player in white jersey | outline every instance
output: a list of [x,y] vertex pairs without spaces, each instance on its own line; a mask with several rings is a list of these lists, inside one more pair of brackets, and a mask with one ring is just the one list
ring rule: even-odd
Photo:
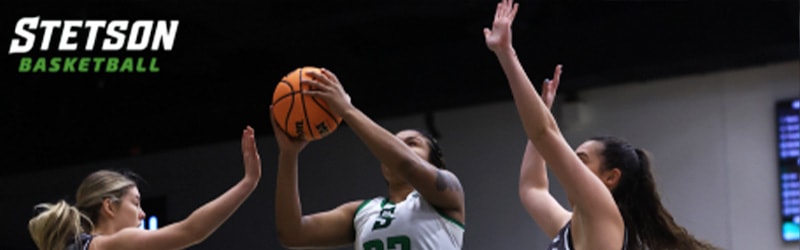
[[383,197],[366,200],[357,210],[354,223],[356,235],[355,248],[360,250],[391,249],[439,249],[443,250],[454,249],[461,249],[464,229],[462,224],[446,215],[441,214],[432,206],[423,199],[418,192],[411,192],[404,201],[396,204]]
[[433,138],[415,130],[404,130],[394,135],[380,126],[351,104],[350,99],[335,75],[323,68],[321,73],[309,72],[311,78],[302,82],[315,88],[304,93],[324,100],[334,114],[342,118],[381,163],[381,169],[388,186],[388,196],[367,200],[358,200],[347,202],[331,210],[307,215],[302,214],[298,188],[297,172],[298,155],[308,142],[291,139],[272,122],[280,152],[275,201],[277,231],[280,242],[286,247],[333,247],[353,244],[356,249],[375,250],[435,249],[440,250],[461,249],[465,220],[464,192],[458,179],[452,172],[446,170],[440,149]]

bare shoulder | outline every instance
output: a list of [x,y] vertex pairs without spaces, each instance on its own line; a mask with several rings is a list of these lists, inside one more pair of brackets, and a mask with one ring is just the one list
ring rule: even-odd
[[366,200],[356,200],[348,202],[345,203],[336,208],[335,210],[339,210],[342,212],[351,213],[355,214],[359,208],[367,202],[370,200],[368,199],[364,199]]
[[453,173],[447,170],[437,169],[436,178],[436,189],[439,191],[454,191],[461,192],[462,188],[461,184],[457,176]]

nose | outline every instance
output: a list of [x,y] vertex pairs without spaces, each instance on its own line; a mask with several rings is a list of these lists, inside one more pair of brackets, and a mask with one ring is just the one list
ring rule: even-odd
[[139,212],[139,217],[138,215],[139,220],[143,220],[144,219],[146,215],[144,211],[140,209]]

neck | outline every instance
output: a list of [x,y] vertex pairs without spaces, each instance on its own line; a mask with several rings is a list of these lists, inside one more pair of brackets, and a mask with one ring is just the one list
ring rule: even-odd
[[113,226],[108,223],[103,222],[99,222],[97,223],[96,223],[92,231],[91,232],[92,235],[110,235],[116,233],[118,230]]
[[389,200],[393,203],[398,203],[404,201],[409,194],[414,191],[414,189],[411,185],[407,183],[402,183],[404,184],[390,184],[389,187]]

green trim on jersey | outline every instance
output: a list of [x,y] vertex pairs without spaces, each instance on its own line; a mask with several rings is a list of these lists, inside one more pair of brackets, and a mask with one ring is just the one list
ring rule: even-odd
[[465,230],[465,226],[460,222],[453,218],[438,210],[440,209],[433,209],[441,216],[447,220],[453,223],[458,226],[462,229]]
[[361,203],[353,215],[354,218],[359,213],[362,208],[369,204],[372,200],[370,199],[366,199]]

